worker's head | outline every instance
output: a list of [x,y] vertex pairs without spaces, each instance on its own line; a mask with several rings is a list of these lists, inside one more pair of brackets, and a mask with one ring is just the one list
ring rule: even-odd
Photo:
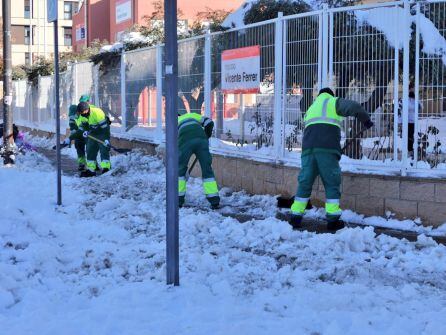
[[90,96],[88,94],[84,94],[80,97],[79,102],[85,102],[89,103],[90,101]]
[[90,105],[86,102],[80,102],[77,107],[77,113],[85,117],[88,117],[90,112]]
[[324,93],[326,93],[334,97],[334,92],[328,87],[324,87],[326,88],[322,88],[319,92],[318,95],[320,95]]

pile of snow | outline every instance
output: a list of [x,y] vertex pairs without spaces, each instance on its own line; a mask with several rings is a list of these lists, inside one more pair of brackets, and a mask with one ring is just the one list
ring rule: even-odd
[[[180,288],[165,286],[165,171],[160,160],[136,154],[112,157],[114,170],[106,175],[87,180],[63,176],[63,206],[55,207],[55,172],[48,161],[36,153],[18,157],[17,166],[10,168],[0,166],[0,180],[4,194],[0,230],[0,324],[12,334],[235,334],[360,334],[443,334],[446,320],[446,248],[423,235],[414,243],[385,236],[376,236],[371,228],[344,229],[336,234],[317,234],[292,231],[289,225],[270,216],[241,224],[236,220],[202,208],[206,200],[202,194],[200,181],[192,178],[188,184],[188,203],[198,207],[180,209]],[[223,189],[223,200],[265,214],[272,213],[274,198],[265,196],[249,196]]]
[[119,41],[111,45],[105,45],[100,49],[100,53],[116,52],[120,52],[123,48],[131,48],[131,46],[146,45],[151,45],[155,43],[154,37],[146,36],[143,35],[139,32],[130,32],[122,35]]
[[247,0],[243,2],[243,3],[238,9],[234,11],[226,17],[222,24],[223,27],[234,28],[236,28],[244,26],[244,17],[246,13],[250,10],[253,4],[254,3],[258,1],[259,0]]

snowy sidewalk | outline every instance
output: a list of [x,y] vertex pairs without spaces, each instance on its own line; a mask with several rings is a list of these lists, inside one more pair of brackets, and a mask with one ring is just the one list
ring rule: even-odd
[[[31,153],[19,158],[16,167],[10,168],[0,167],[0,185],[7,196],[1,206],[0,229],[0,326],[10,334],[325,334],[443,334],[446,321],[446,247],[422,235],[413,243],[383,235],[376,236],[372,228],[345,229],[335,234],[321,234],[293,231],[287,223],[275,218],[275,198],[267,196],[249,196],[236,192],[226,197],[237,205],[252,209],[247,214],[266,218],[243,223],[215,212],[185,208],[180,211],[181,287],[165,287],[165,202],[164,167],[158,159],[137,154],[112,157],[114,169],[110,174],[87,180],[69,176],[63,178],[63,207],[55,207],[55,172],[48,160],[39,154]],[[204,201],[199,180],[192,180],[188,185],[188,202],[199,207]]]

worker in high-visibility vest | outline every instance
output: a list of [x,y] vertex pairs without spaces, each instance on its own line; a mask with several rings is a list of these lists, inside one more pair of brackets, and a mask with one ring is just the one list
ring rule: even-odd
[[341,156],[341,129],[343,117],[356,117],[368,129],[374,126],[368,114],[360,104],[354,101],[335,97],[333,91],[329,88],[323,88],[304,116],[305,127],[303,136],[301,160],[301,170],[298,177],[298,187],[294,202],[291,207],[290,224],[297,229],[301,224],[302,218],[310,198],[314,181],[319,174],[324,185],[326,197],[325,205],[327,225],[328,230],[337,230],[344,228],[344,223],[340,220],[341,212],[340,203],[341,193],[340,189],[341,183],[341,171],[339,163]]
[[220,201],[219,193],[217,184],[212,167],[212,157],[209,151],[209,146],[208,139],[211,137],[214,125],[213,120],[194,112],[188,113],[179,113],[178,120],[178,135],[179,157],[179,207],[183,206],[185,200],[186,190],[186,175],[190,158],[194,154],[197,158],[200,164],[202,175],[203,189],[206,197],[212,208],[218,208]]

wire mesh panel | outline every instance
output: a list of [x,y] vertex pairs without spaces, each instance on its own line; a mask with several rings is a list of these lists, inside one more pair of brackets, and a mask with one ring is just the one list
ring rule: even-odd
[[28,92],[28,86],[27,81],[23,80],[19,81],[14,81],[12,86],[13,90],[13,95],[12,108],[14,115],[14,120],[20,124],[21,120],[25,122],[31,121],[30,116],[30,106],[29,108],[30,102],[30,96]]
[[80,62],[82,63],[77,63],[72,66],[74,67],[73,71],[76,75],[75,82],[77,86],[75,89],[75,96],[73,96],[73,103],[78,102],[80,97],[85,94],[90,95],[90,101],[93,102],[95,98],[94,95],[94,88],[93,67],[93,63],[89,62]]
[[[52,98],[54,90],[54,80],[52,76],[39,77],[38,103],[37,115],[39,123],[49,124],[53,124],[54,116],[52,112],[54,107],[54,103]],[[65,92],[61,90],[62,93]]]
[[178,88],[179,92],[178,103],[178,108],[180,113],[191,112],[202,114],[204,100],[204,57],[205,39],[202,37],[178,42]]
[[[216,137],[220,140],[219,147],[230,149],[237,146],[255,154],[270,155],[273,146],[274,112],[274,104],[275,38],[275,22],[261,25],[212,35],[211,40],[211,63],[212,68],[211,81],[212,97],[211,114],[216,124]],[[256,45],[260,45],[260,94],[225,94],[221,89],[221,67],[223,51]]]
[[121,57],[119,54],[112,57],[108,58],[107,63],[103,63],[99,66],[97,83],[98,105],[112,121],[112,126],[116,127],[122,125],[121,102],[121,63]]
[[156,98],[157,94],[156,81],[156,63],[157,52],[156,48],[151,48],[140,51],[128,52],[125,57],[125,72],[126,102],[127,124],[127,129],[137,126],[146,127],[156,127]]
[[411,152],[414,148],[415,168],[436,168],[446,169],[446,60],[446,3],[442,2],[431,3],[423,2],[418,9],[416,22],[418,35],[417,42],[418,51],[417,56],[417,80],[419,84],[418,89],[409,98],[409,136],[407,144]]
[[303,121],[303,117],[306,111],[311,104],[316,93],[319,88],[320,79],[320,52],[319,48],[320,40],[320,29],[322,16],[319,14],[291,19],[285,21],[284,32],[284,41],[285,45],[284,52],[284,73],[285,77],[284,84],[283,109],[284,137],[285,135],[284,146],[285,155],[294,151],[300,151],[302,144],[302,135],[304,126]]
[[[68,116],[69,110],[70,105],[77,102],[74,95],[75,89],[75,82],[73,74],[73,67],[69,66],[66,71],[60,74],[60,88],[59,92],[60,106],[60,114],[61,120],[68,120]],[[53,102],[54,100],[53,106],[55,103],[54,90],[53,88],[51,98]],[[53,115],[53,119],[55,116],[55,108],[52,109]],[[55,87],[55,80],[53,75],[53,84]]]
[[345,119],[343,130],[343,138],[350,143],[344,154],[357,162],[362,159],[366,165],[372,160],[380,161],[388,163],[397,159],[395,128],[395,115],[398,106],[397,99],[397,91],[394,85],[398,76],[398,48],[402,47],[404,34],[399,34],[399,29],[404,29],[405,18],[403,8],[396,6],[351,10],[345,9],[333,12],[330,16],[331,43],[330,56],[330,84],[336,88],[336,96],[357,101],[367,110],[375,126],[357,139],[357,135],[364,127],[354,118]]

